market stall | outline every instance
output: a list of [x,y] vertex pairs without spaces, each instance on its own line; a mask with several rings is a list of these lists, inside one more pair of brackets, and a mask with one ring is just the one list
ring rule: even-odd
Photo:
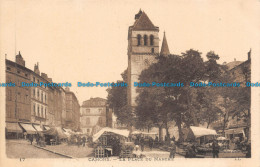
[[185,130],[185,134],[184,138],[187,143],[186,146],[190,145],[191,142],[194,147],[196,147],[197,155],[198,156],[205,156],[205,154],[213,152],[211,146],[214,139],[216,139],[217,135],[216,131],[212,129],[203,128],[203,127],[190,126],[190,128]]
[[107,128],[103,128],[97,133],[93,135],[93,141],[95,144],[95,157],[114,156],[125,156],[125,152],[126,153],[130,154],[131,150],[130,152],[124,150],[130,150],[127,143],[128,137],[130,132],[127,130],[117,129]]
[[44,134],[45,138],[44,141],[47,143],[45,144],[54,145],[59,144],[62,140],[67,138],[67,136],[64,132],[61,127],[52,127],[48,130],[45,130],[40,133]]

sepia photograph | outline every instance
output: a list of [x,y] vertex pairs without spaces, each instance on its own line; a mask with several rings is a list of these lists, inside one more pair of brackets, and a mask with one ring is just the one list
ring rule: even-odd
[[171,1],[147,0],[108,0],[0,0],[0,105],[1,115],[0,166],[33,166],[37,165],[58,166],[101,166],[139,166],[147,163],[151,166],[220,166],[259,166],[260,76],[259,60],[260,48],[260,0],[227,0],[175,0]]

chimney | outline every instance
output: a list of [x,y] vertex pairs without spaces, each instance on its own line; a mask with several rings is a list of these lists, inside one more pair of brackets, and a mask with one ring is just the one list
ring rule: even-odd
[[66,86],[65,91],[69,92],[71,90],[69,89],[71,88],[67,87]]
[[236,61],[236,58],[234,58],[234,61]]
[[48,80],[48,77],[46,73],[41,73],[41,77],[47,80]]
[[37,65],[35,64],[34,68],[34,72],[39,75],[40,75],[39,67],[39,63],[37,61]]
[[16,54],[16,63],[20,65],[25,67],[25,62],[22,56],[21,55],[20,50],[17,56]]
[[46,79],[50,82],[52,82],[52,78],[50,78]]

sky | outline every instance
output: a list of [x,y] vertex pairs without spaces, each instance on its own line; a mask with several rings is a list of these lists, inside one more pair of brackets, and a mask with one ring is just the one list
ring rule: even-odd
[[87,88],[77,87],[77,82],[114,82],[122,79],[120,74],[127,68],[127,47],[128,43],[127,38],[129,26],[133,25],[135,15],[141,9],[146,13],[155,26],[159,27],[160,46],[163,36],[163,31],[165,31],[171,54],[179,54],[192,48],[201,52],[204,60],[206,60],[206,53],[212,50],[220,56],[219,63],[235,61],[245,61],[247,58],[247,53],[252,47],[252,58],[256,62],[260,62],[255,55],[259,55],[260,51],[260,9],[260,0],[254,0],[245,1],[241,0],[231,0],[227,1],[221,0],[212,1],[208,0],[179,0],[171,1],[165,0],[161,1],[153,0],[138,0],[134,1],[128,0],[100,0],[98,1],[86,0],[2,0],[0,15],[1,20],[0,37],[0,56],[2,64],[6,53],[8,59],[14,61],[16,52],[20,51],[26,63],[27,68],[33,69],[35,64],[39,62],[40,71],[45,73],[57,83],[68,82],[72,83],[71,89],[76,95],[80,103],[92,97],[98,97],[107,98],[106,88]]

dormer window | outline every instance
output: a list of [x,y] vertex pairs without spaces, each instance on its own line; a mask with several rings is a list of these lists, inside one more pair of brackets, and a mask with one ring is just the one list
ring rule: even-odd
[[137,36],[137,45],[140,46],[141,44],[141,35],[139,33]]
[[148,39],[147,35],[144,35],[144,45],[147,46],[147,37]]

